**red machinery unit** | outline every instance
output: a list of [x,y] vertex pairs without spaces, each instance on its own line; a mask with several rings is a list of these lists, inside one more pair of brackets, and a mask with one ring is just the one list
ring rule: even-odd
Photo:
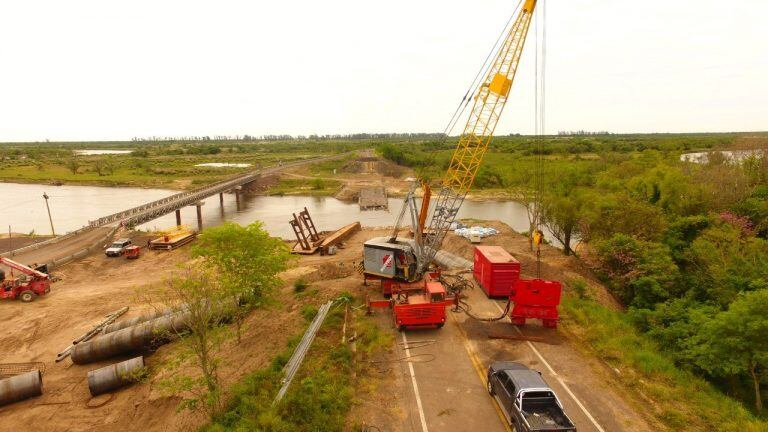
[[557,308],[560,303],[562,286],[560,282],[536,279],[532,280],[519,280],[515,283],[509,298],[515,304],[510,314],[510,318],[513,324],[518,325],[525,325],[527,319],[541,319],[544,327],[556,327],[559,317]]
[[445,288],[439,280],[439,273],[431,273],[421,281],[413,283],[397,283],[387,284],[392,296],[389,300],[368,301],[369,309],[373,307],[382,308],[386,307],[392,309],[394,323],[400,331],[407,328],[422,327],[442,327],[446,320],[445,308],[454,304],[455,298],[447,295]]
[[132,245],[125,248],[124,253],[126,259],[135,259],[139,258],[141,252],[141,248],[140,247],[135,245]]
[[0,263],[24,274],[25,276],[6,280],[4,271],[0,268],[0,299],[14,299],[18,298],[25,302],[30,302],[36,297],[49,293],[51,281],[49,275],[6,258],[0,257]]
[[520,263],[511,255],[501,247],[497,246],[476,246],[474,253],[474,266],[473,273],[475,279],[489,297],[509,297],[511,293],[512,287],[519,279],[520,275]]

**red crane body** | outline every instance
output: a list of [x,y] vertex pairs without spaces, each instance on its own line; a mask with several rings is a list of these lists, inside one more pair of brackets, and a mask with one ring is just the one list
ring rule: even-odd
[[[18,298],[24,302],[31,302],[35,297],[47,294],[50,290],[51,281],[49,275],[4,257],[0,257],[0,264],[7,266],[11,269],[11,279],[5,279],[5,272],[0,268],[0,299],[14,299]],[[27,277],[13,278],[13,270],[18,271]]]

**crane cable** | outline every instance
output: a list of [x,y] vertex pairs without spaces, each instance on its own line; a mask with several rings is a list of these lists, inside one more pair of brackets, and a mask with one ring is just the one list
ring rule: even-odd
[[[534,236],[536,248],[536,270],[537,278],[541,279],[541,243],[543,239],[542,224],[543,166],[544,159],[543,142],[543,136],[545,132],[546,96],[546,55],[547,51],[546,42],[546,0],[540,0],[540,6],[538,12],[534,18],[536,47],[535,55],[535,135],[537,154],[535,167],[534,222],[536,233],[530,233]],[[541,59],[539,59],[539,27],[541,27]],[[541,15],[541,24],[539,24],[539,15]]]
[[443,131],[443,141],[449,136],[467,108],[469,101],[471,101],[486,75],[492,64],[491,59],[495,59],[498,51],[501,47],[500,43],[505,37],[509,31],[508,29],[517,14],[524,0],[520,0],[504,26],[491,49],[488,53],[483,63],[477,72],[474,78],[462,99],[459,103],[451,118]]
[[[434,162],[434,157],[441,148],[442,144],[446,142],[458,122],[462,117],[469,103],[473,98],[488,72],[492,66],[493,61],[497,56],[498,52],[501,48],[501,43],[509,32],[510,26],[523,4],[523,0],[519,0],[517,5],[511,13],[509,18],[501,30],[495,42],[465,93],[463,97],[459,102],[452,116],[445,127],[436,145],[428,154],[427,160]],[[402,210],[405,211],[405,206]]]

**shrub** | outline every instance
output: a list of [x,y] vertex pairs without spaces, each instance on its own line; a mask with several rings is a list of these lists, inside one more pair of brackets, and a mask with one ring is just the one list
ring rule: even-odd
[[294,283],[294,292],[296,293],[300,293],[305,291],[310,285],[305,279],[301,278],[298,278]]
[[314,319],[318,312],[318,308],[313,305],[309,304],[302,307],[301,312],[302,316],[308,321],[310,321]]

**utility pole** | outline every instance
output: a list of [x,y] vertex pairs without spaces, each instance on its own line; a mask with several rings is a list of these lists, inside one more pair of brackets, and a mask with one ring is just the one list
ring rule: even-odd
[[9,236],[9,246],[10,256],[12,259],[13,255],[12,238],[12,234],[11,227],[9,224],[8,228]]
[[54,237],[56,236],[52,220],[49,204],[48,201],[49,197],[44,191],[43,197],[45,200],[47,210],[50,224],[52,233],[53,238]]

